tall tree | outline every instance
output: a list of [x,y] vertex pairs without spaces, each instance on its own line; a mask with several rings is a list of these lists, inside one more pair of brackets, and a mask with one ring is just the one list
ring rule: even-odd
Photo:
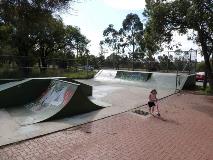
[[128,45],[132,47],[131,53],[132,55],[132,70],[134,70],[134,65],[135,53],[135,49],[139,47],[139,44],[143,38],[143,24],[140,20],[140,19],[137,14],[129,13],[123,21],[122,27],[123,25],[123,30],[125,31],[126,41]]
[[170,55],[168,58],[168,55],[162,54],[164,55],[160,56],[162,55],[158,56],[160,70],[166,70],[164,71],[168,70],[166,71],[173,69],[174,69],[173,66],[173,62],[172,64],[173,58],[174,57]]
[[213,90],[213,77],[212,68],[210,64],[210,57],[213,51],[213,4],[212,0],[176,0],[172,1],[164,0],[146,0],[146,8],[143,14],[148,18],[147,27],[150,34],[150,38],[148,33],[147,35],[154,43],[155,41],[155,45],[160,46],[164,42],[170,43],[172,39],[172,32],[176,31],[182,34],[186,34],[190,29],[196,32],[193,36],[189,37],[198,43],[197,44],[201,46],[205,62],[206,67],[206,71],[208,75],[211,90]]
[[102,47],[103,43],[104,42],[100,41],[99,46],[100,47],[100,51],[98,57],[97,56],[98,62],[98,68],[103,67],[105,62],[105,54],[106,52],[103,46]]
[[39,59],[40,69],[42,72],[46,71],[47,66],[47,62],[48,58],[49,57],[61,49],[63,49],[65,45],[64,42],[65,31],[64,26],[61,19],[56,19],[51,16],[48,18],[46,18],[46,20],[42,22],[39,23],[38,28],[34,28],[34,34],[31,36],[33,36],[35,40],[35,44],[34,47],[36,51],[37,54],[38,52]]
[[113,52],[112,57],[113,63],[113,67],[117,66],[116,67],[118,70],[119,68],[119,61],[118,56],[119,58],[118,54],[119,55],[122,53],[124,46],[125,48],[122,36],[123,32],[123,30],[121,29],[118,31],[116,30],[112,24],[111,24],[103,31],[104,41],[100,42],[103,46],[103,44],[107,45],[109,49]]
[[35,32],[35,28],[36,28],[44,21],[46,17],[52,16],[53,12],[60,9],[65,8],[70,0],[45,0],[47,1],[41,0],[17,0],[11,1],[5,0],[1,0],[0,5],[0,23],[4,25],[10,25],[12,28],[12,32],[13,44],[14,48],[17,48],[18,54],[24,58],[21,59],[19,64],[21,68],[25,68],[23,70],[26,75],[29,74],[29,67],[32,66],[30,58],[35,44],[37,41],[35,37],[34,38]]
[[80,28],[76,27],[75,27],[68,25],[66,28],[65,41],[67,49],[68,47],[71,50],[76,50],[74,51],[76,54],[77,59],[80,55],[80,57],[84,54],[86,54],[88,49],[87,48],[87,47],[90,42],[86,37],[87,36],[85,36],[81,33]]
[[0,55],[3,54],[11,54],[11,52],[15,52],[15,48],[13,48],[12,44],[11,46],[12,42],[12,35],[13,29],[11,25],[6,25],[2,23],[0,23]]

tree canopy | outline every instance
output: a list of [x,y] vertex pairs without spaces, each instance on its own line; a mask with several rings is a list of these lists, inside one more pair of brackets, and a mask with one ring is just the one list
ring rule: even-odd
[[139,48],[141,43],[143,40],[143,24],[137,14],[129,13],[123,21],[122,26],[123,26],[124,34],[126,38],[126,43],[127,45],[132,47],[132,53],[131,51],[132,57],[132,68],[134,71],[134,60],[136,57],[136,55],[138,56],[139,54],[135,54],[135,50],[139,51],[141,50],[137,48]]
[[127,51],[129,55],[129,59],[132,59],[132,68],[134,71],[134,60],[136,59],[140,59],[144,57],[143,35],[143,24],[137,14],[129,13],[123,21],[122,23],[122,27],[118,30],[115,29],[113,24],[110,24],[103,32],[104,40],[99,43],[103,45],[106,44],[112,51],[116,53],[116,55],[115,56],[111,55],[111,57],[116,57],[111,59],[115,60],[115,58],[117,63],[119,62],[120,56],[121,54],[125,54]]
[[63,56],[69,54],[70,55],[75,53],[79,54],[88,53],[87,45],[89,44],[89,40],[81,33],[79,28],[71,26],[65,26],[62,21],[59,15],[55,14],[55,11],[61,10],[67,8],[70,2],[75,2],[72,0],[16,0],[12,1],[2,0],[0,3],[0,54],[9,54],[18,56],[23,58],[16,59],[16,62],[26,75],[29,73],[29,68],[31,67],[36,63],[38,63],[42,71],[47,67],[47,60],[54,55],[59,55],[59,52]]
[[212,0],[175,0],[171,1],[163,0],[146,0],[146,8],[144,14],[148,20],[146,26],[146,39],[149,43],[151,40],[154,44],[154,48],[151,46],[149,46],[150,50],[154,51],[161,46],[162,42],[170,43],[172,39],[173,32],[176,31],[182,34],[186,34],[190,29],[194,31],[194,34],[189,37],[194,40],[197,44],[201,46],[206,66],[206,71],[210,80],[210,85],[213,90],[213,78],[212,69],[210,63],[210,57],[213,51],[213,4]]

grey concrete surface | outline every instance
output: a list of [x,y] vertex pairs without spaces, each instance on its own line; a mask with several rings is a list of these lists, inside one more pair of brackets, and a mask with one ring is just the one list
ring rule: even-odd
[[80,115],[78,115],[61,119],[34,124],[31,125],[21,126],[3,109],[0,110],[0,115],[5,115],[0,117],[0,121],[5,124],[0,126],[0,130],[4,130],[4,132],[0,132],[0,146],[31,138],[46,134],[68,128],[78,125],[104,118],[124,112],[146,104],[148,100],[148,96],[152,88],[156,88],[158,91],[158,98],[162,98],[172,94],[175,92],[175,88],[174,75],[168,73],[168,78],[166,78],[166,74],[162,77],[159,75],[155,77],[152,81],[147,83],[143,82],[129,81],[117,79],[114,78],[115,71],[106,71],[106,75],[102,75],[101,76],[99,72],[94,79],[88,80],[81,80],[81,82],[88,84],[93,86],[93,97],[97,100],[103,101],[111,105],[111,107],[107,107],[103,109]]

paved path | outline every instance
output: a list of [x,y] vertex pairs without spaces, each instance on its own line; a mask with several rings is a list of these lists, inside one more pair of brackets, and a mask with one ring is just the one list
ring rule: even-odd
[[0,160],[80,160],[133,160],[213,160],[213,97],[202,96],[189,94],[183,94],[181,95],[175,95],[164,100],[160,103],[162,118],[159,118],[151,116],[144,116],[130,112],[128,112],[111,117],[91,123],[41,137],[6,146],[0,148]]

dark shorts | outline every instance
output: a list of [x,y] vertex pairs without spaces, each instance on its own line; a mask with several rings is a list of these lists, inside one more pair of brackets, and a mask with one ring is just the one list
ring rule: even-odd
[[151,109],[151,107],[155,106],[155,103],[153,102],[148,102],[148,105]]

